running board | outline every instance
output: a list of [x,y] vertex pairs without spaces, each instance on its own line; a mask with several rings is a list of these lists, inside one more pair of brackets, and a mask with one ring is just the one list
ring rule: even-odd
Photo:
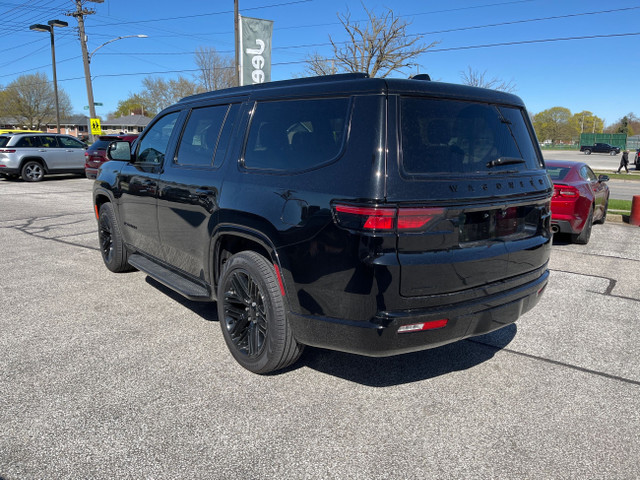
[[212,297],[208,288],[202,285],[188,279],[183,276],[178,274],[139,254],[131,254],[128,259],[128,263],[137,269],[145,273],[157,281],[168,287],[192,301],[212,301]]

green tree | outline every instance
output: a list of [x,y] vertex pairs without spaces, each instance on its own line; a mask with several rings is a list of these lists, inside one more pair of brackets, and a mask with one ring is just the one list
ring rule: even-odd
[[571,119],[571,123],[578,133],[602,133],[604,128],[604,120],[596,116],[591,111],[583,111],[573,115]]
[[384,78],[393,72],[416,65],[415,59],[438,43],[423,44],[421,35],[407,35],[407,29],[410,23],[394,15],[393,10],[387,9],[385,13],[379,15],[362,5],[369,19],[366,23],[352,22],[350,12],[337,15],[347,34],[347,42],[338,42],[329,36],[333,51],[333,58],[322,57],[316,53],[307,58],[306,73],[314,75],[324,75],[328,73],[355,72],[367,73],[371,77],[377,77]]
[[[55,123],[56,119],[55,98],[54,88],[43,72],[21,76],[9,83],[0,96],[0,115],[14,118],[27,127],[40,129],[42,125]],[[58,89],[60,118],[68,117],[71,113],[71,103],[67,94],[62,89]]]
[[620,133],[625,134],[628,136],[633,136],[636,132],[640,131],[640,120],[631,112],[623,117],[613,124],[607,128],[607,133]]
[[579,135],[579,131],[576,126],[572,124],[571,120],[572,116],[569,109],[562,107],[554,107],[534,115],[533,120],[534,127],[539,140],[542,141],[550,140],[554,143],[565,142],[569,142]]
[[153,117],[158,112],[151,107],[147,98],[140,94],[133,94],[128,98],[119,102],[117,110],[108,116],[111,118],[116,118],[133,114],[144,115],[148,117]]

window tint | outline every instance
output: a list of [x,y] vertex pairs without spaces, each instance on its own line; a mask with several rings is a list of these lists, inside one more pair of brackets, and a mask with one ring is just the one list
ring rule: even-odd
[[16,142],[15,146],[18,147],[28,148],[29,147],[39,147],[40,145],[39,137],[35,136],[26,136],[21,138]]
[[547,167],[547,170],[548,174],[552,180],[557,181],[564,180],[564,179],[570,171],[570,168],[566,167]]
[[345,98],[339,99],[309,100],[257,103],[251,124],[245,151],[244,162],[246,168],[269,169],[292,171],[308,169],[331,161],[339,154],[343,141],[349,104],[349,100]]
[[2,147],[6,146],[10,138],[11,137],[0,137],[0,147]]
[[40,136],[41,147],[48,148],[57,148],[59,147],[56,136]]
[[190,115],[184,130],[178,151],[176,162],[181,165],[196,166],[212,166],[214,155],[217,146],[221,128],[228,110],[228,105],[221,105],[210,107],[193,109]]
[[58,139],[61,145],[66,148],[84,148],[85,146],[83,143],[78,140],[71,137],[61,136],[62,137],[58,137]]
[[150,127],[146,134],[141,140],[138,146],[137,162],[152,163],[158,164],[162,163],[166,154],[169,141],[180,112],[173,112],[161,118]]
[[[520,110],[513,108],[500,108],[491,105],[452,101],[442,101],[430,99],[405,97],[401,99],[401,137],[403,170],[410,174],[451,173],[471,173],[506,168],[510,169],[541,168],[532,140]],[[520,159],[523,163],[512,163],[505,167],[490,167],[488,163],[499,158]]]

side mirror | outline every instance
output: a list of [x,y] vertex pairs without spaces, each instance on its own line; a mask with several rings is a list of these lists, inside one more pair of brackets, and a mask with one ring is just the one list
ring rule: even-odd
[[131,153],[131,147],[129,142],[123,141],[115,141],[110,143],[107,149],[106,155],[109,160],[123,161],[130,162],[132,158]]
[[610,179],[608,175],[599,175],[598,180],[598,181],[602,183],[603,182],[608,182]]

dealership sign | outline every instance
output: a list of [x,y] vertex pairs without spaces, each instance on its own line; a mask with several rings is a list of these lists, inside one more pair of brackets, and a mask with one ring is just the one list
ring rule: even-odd
[[249,85],[262,83],[271,81],[271,47],[272,41],[273,21],[258,19],[247,17],[240,17],[239,27],[240,49],[240,85]]

